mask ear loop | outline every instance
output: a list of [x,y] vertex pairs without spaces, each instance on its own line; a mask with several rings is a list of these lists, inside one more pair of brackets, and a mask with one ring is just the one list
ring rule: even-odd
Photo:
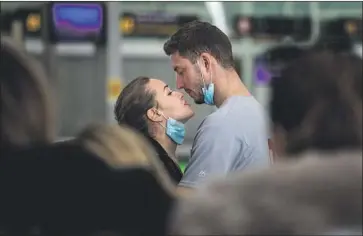
[[198,65],[200,71],[203,84],[204,89],[206,90],[207,88],[205,83],[203,74],[201,70],[201,67],[199,61],[197,61],[197,65]]
[[[157,109],[158,114],[159,114],[166,119],[167,122],[168,118],[166,118],[166,116],[162,113],[164,112],[162,112]],[[163,125],[164,124],[159,123],[157,123],[161,126],[165,129],[167,128]]]
[[[204,90],[207,90],[207,86],[206,86],[203,74],[201,71],[201,67],[199,61],[197,61],[197,64],[201,73],[201,76],[204,88],[206,89]],[[211,73],[210,78],[210,82],[212,85],[213,81],[213,77]]]
[[213,77],[211,72],[210,75],[210,84],[213,84]]

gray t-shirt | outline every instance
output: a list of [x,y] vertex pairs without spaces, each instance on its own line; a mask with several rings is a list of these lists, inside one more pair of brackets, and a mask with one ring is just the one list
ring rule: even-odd
[[218,110],[206,117],[200,125],[194,140],[190,158],[183,177],[179,185],[185,187],[194,187],[210,177],[221,176],[225,176],[227,173],[253,167],[266,167],[270,163],[268,143],[268,124],[266,115],[263,106],[257,102],[253,96],[234,96],[227,99]]

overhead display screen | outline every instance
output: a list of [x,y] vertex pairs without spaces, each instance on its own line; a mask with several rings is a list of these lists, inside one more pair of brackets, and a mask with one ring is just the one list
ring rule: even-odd
[[100,3],[55,3],[57,2],[51,4],[51,34],[53,41],[59,42],[72,41],[76,41],[87,42],[85,41],[95,42],[104,41],[105,27],[105,16],[104,5]]
[[174,33],[184,24],[198,19],[198,17],[194,15],[180,15],[170,14],[162,12],[152,12],[150,13],[125,13],[120,17],[119,28],[121,33],[126,37],[169,37]]
[[339,19],[335,19],[324,22],[325,30],[324,34],[325,33],[331,36],[336,37],[347,37],[352,40],[355,41],[362,41],[362,19],[360,18],[337,18]]
[[236,37],[244,37],[248,36],[257,39],[266,38],[278,40],[288,37],[296,41],[305,41],[310,39],[311,35],[311,31],[312,25],[310,17],[294,17],[292,18],[280,16],[256,17],[246,17],[238,15],[234,20],[234,28]]

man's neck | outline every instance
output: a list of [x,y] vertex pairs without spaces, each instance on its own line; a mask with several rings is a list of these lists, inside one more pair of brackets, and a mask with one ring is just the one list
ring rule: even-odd
[[223,73],[223,77],[219,77],[218,81],[216,81],[215,87],[214,98],[215,104],[218,108],[229,98],[233,96],[250,96],[250,93],[247,88],[243,83],[238,75],[234,70],[229,70],[231,71],[226,71]]

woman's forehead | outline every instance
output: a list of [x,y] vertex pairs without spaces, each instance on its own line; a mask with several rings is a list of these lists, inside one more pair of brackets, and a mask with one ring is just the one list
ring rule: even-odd
[[154,78],[150,79],[150,81],[148,85],[150,89],[157,90],[157,91],[161,91],[168,87],[168,85],[164,82],[163,81],[158,79],[152,79]]

